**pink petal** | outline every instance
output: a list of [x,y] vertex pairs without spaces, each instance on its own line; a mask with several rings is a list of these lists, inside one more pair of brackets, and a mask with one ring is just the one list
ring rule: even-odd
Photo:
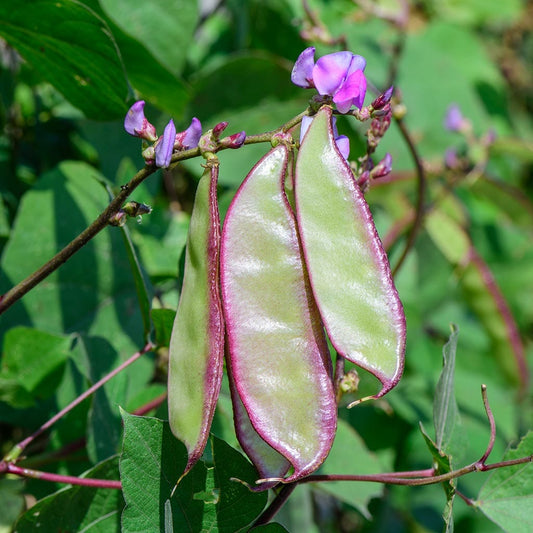
[[[358,108],[362,107],[366,92],[366,88],[367,82],[364,74],[361,70],[357,70],[348,76],[348,77],[342,86],[335,94],[333,100],[337,105],[338,110],[342,113],[346,113],[353,103]],[[350,106],[346,106],[350,103]]]
[[318,59],[313,69],[313,80],[316,88],[321,95],[329,95],[333,96],[343,83],[348,73],[348,70],[352,61],[353,54],[350,52],[336,52],[322,57]]

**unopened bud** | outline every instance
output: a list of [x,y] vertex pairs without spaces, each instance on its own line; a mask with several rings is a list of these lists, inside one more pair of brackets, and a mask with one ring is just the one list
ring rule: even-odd
[[387,103],[388,105],[390,101],[394,90],[394,89],[393,85],[391,87],[378,96],[372,103],[371,105],[374,109],[375,110],[379,110],[383,108]]
[[241,132],[234,134],[230,136],[226,137],[219,141],[219,146],[232,149],[236,149],[241,147],[245,141],[246,137],[245,131],[241,131]]
[[228,122],[223,121],[225,122],[221,122],[214,126],[213,130],[212,131],[212,135],[215,140],[218,140],[223,131],[227,128],[228,124]]
[[110,225],[119,227],[123,226],[126,222],[127,216],[124,210],[120,209],[119,211],[109,218],[109,223]]
[[383,159],[370,171],[370,177],[374,179],[379,178],[385,177],[391,172],[392,168],[392,157],[388,152]]

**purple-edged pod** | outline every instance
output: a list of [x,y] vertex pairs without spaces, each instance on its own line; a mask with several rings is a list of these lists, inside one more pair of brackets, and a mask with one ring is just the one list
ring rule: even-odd
[[374,224],[369,208],[349,166],[336,145],[331,121],[332,109],[324,106],[315,116],[301,144],[296,163],[295,176],[295,199],[298,227],[312,290],[330,341],[339,354],[375,375],[382,382],[382,389],[375,397],[381,397],[397,384],[403,371],[405,347],[405,318],[402,305],[393,281],[388,260]]
[[[251,460],[255,466],[261,479],[270,478],[274,478],[278,479],[284,477],[291,465],[287,459],[275,450],[261,438],[252,425],[247,412],[239,396],[230,372],[228,372],[229,377],[235,428],[238,440],[242,448]],[[262,483],[249,487],[252,491],[257,492],[267,490],[278,484],[277,480]]]
[[282,481],[290,482],[310,474],[323,462],[330,450],[336,429],[337,410],[330,369],[331,363],[323,329],[310,289],[302,259],[301,250],[294,217],[284,190],[284,183],[289,157],[289,149],[281,143],[263,157],[251,171],[237,192],[229,208],[223,227],[221,250],[221,284],[228,345],[227,359],[236,389],[254,430],[272,448],[287,459],[292,467],[291,474]]
[[206,444],[220,389],[223,370],[225,332],[219,285],[220,221],[217,200],[218,160],[208,160],[206,170],[198,183],[187,239],[183,285],[171,337],[169,351],[168,386],[169,425],[174,435],[184,443],[188,451],[187,472],[201,456]]

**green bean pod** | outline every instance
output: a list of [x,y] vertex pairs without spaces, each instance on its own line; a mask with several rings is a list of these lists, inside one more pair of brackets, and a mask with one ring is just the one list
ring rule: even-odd
[[169,425],[174,435],[184,443],[188,451],[187,472],[201,456],[206,444],[220,389],[223,370],[224,346],[224,325],[219,284],[220,221],[217,201],[218,159],[207,160],[206,170],[198,183],[187,239],[183,285],[170,342],[169,352],[168,391]]
[[302,141],[296,163],[294,192],[298,226],[311,287],[330,341],[340,355],[374,374],[382,382],[382,390],[373,397],[381,397],[398,383],[403,370],[405,346],[405,318],[400,300],[392,278],[389,263],[376,229],[369,208],[349,166],[337,148],[332,129],[332,110],[327,106],[318,111]]
[[264,156],[248,175],[234,197],[225,219],[221,247],[221,285],[228,343],[228,363],[237,393],[255,431],[272,448],[287,459],[293,467],[292,473],[282,481],[290,482],[310,474],[323,462],[331,447],[336,429],[336,406],[331,374],[331,362],[321,322],[310,289],[303,261],[294,216],[283,188],[289,157],[289,149],[281,143]]

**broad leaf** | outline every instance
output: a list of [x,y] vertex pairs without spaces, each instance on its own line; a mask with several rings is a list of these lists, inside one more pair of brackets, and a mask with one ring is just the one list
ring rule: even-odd
[[[522,464],[494,470],[478,494],[478,498],[475,504],[486,516],[509,533],[530,533],[533,529],[533,465],[530,461]],[[509,450],[504,457],[504,460],[511,460],[533,455],[533,432],[530,431],[521,441],[517,448]]]
[[101,119],[109,119],[122,116],[127,109],[125,102],[128,92],[128,88],[120,58],[114,40],[105,22],[81,3],[65,0],[29,0],[23,3],[0,3],[0,33],[24,58],[41,77],[56,87],[72,104],[80,109],[88,118]]

